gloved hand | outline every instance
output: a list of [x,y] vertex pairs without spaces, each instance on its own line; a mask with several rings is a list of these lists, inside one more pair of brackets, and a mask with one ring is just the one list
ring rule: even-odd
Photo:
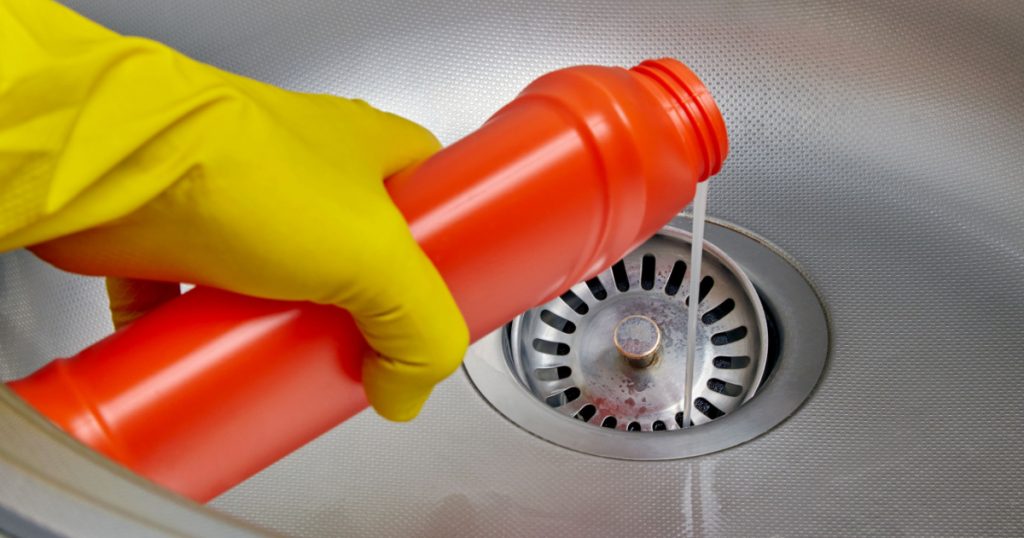
[[0,0],[0,251],[25,246],[54,265],[78,273],[117,277],[108,282],[115,321],[123,324],[177,293],[177,282],[191,282],[260,297],[337,305],[350,311],[370,345],[383,356],[364,363],[364,385],[370,402],[383,417],[404,421],[416,416],[434,385],[457,368],[468,341],[468,330],[445,284],[418,245],[382,185],[382,179],[438,150],[438,141],[421,126],[358,101],[287,91],[203,65],[150,40],[119,36],[48,0]]

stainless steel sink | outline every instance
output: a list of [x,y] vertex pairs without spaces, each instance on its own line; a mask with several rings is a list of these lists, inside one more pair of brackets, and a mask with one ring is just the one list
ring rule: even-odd
[[[419,420],[398,426],[365,412],[202,508],[148,487],[57,434],[5,393],[0,398],[0,529],[90,535],[169,533],[220,535],[253,531],[249,525],[284,534],[317,536],[646,535],[746,536],[753,535],[1019,535],[1024,527],[1021,459],[1024,428],[1024,151],[1024,6],[1018,2],[693,2],[637,1],[398,2],[71,0],[68,5],[122,32],[153,37],[220,67],[293,89],[360,97],[425,124],[448,143],[471,131],[533,78],[557,67],[585,63],[632,65],[647,57],[675,56],[694,68],[715,95],[729,127],[731,155],[711,187],[709,214],[762,235],[791,256],[817,288],[830,316],[831,348],[824,376],[802,408],[772,431],[737,447],[699,457],[661,461],[625,461],[581,454],[536,438],[503,417],[478,394],[463,371],[440,386]],[[0,255],[0,374],[6,379],[27,373],[54,356],[70,354],[109,331],[101,281],[59,273],[21,251]]]

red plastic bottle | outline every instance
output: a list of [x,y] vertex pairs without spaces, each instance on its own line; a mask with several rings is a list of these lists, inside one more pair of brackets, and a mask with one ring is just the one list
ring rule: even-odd
[[[649,60],[631,69],[585,66],[564,69],[542,76],[473,133],[420,164],[389,179],[386,186],[424,250],[440,271],[469,325],[474,340],[608,266],[656,232],[693,198],[696,183],[718,172],[728,150],[724,121],[707,90],[695,75],[675,59]],[[209,500],[367,407],[360,383],[361,360],[368,348],[347,312],[329,306],[258,299],[211,289],[194,289],[69,359],[60,359],[8,386],[72,436],[153,481],[198,501]]]

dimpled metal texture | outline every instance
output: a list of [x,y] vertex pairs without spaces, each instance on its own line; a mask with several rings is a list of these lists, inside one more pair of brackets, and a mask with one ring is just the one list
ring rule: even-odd
[[[729,126],[731,154],[710,188],[709,214],[762,234],[796,259],[819,289],[831,317],[833,350],[816,392],[791,419],[749,443],[703,457],[661,462],[628,462],[583,455],[538,439],[502,418],[477,394],[462,371],[439,386],[420,418],[409,424],[391,424],[365,412],[212,502],[214,507],[282,534],[315,536],[826,536],[1011,536],[1023,533],[1021,447],[1024,440],[1024,331],[1024,99],[1024,6],[1019,2],[740,2],[610,1],[348,2],[321,0],[71,0],[72,7],[122,32],[157,38],[205,62],[288,88],[358,97],[427,125],[447,144],[472,130],[538,75],[560,67],[588,63],[630,66],[647,57],[677,56],[699,74],[715,97]],[[13,253],[0,262],[0,351],[3,375],[22,373],[49,356],[73,351],[108,330],[100,282],[47,271],[23,253]]]

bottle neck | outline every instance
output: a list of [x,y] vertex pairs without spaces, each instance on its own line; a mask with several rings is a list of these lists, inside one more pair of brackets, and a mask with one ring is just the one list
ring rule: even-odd
[[728,140],[724,121],[717,105],[707,89],[697,76],[682,63],[672,58],[665,58],[656,60],[648,60],[630,69],[659,100],[672,119],[681,135],[688,130],[696,134],[696,142],[700,147],[699,153],[704,159],[704,165],[697,181],[704,181],[720,171],[728,150]]

